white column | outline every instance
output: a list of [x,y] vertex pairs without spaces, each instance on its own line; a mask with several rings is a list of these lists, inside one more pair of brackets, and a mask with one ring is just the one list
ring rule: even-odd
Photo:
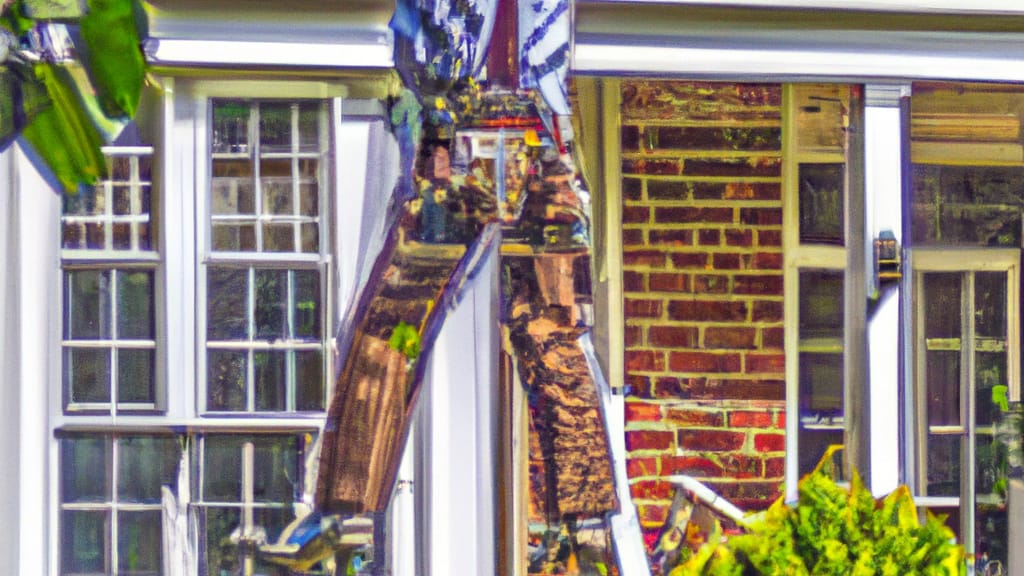
[[[4,368],[5,375],[0,381],[0,462],[16,464],[19,460],[20,419],[19,415],[20,393],[20,363],[18,291],[17,279],[20,273],[18,251],[18,188],[14,146],[0,155],[0,273],[4,279],[0,284],[0,305],[4,311],[2,326],[0,330],[0,363]],[[19,531],[17,527],[19,516],[19,473],[0,474],[0,518],[10,519],[0,530],[0,574],[18,574]]]
[[498,346],[497,307],[497,251],[493,250],[460,303],[449,315],[433,347],[421,395],[417,427],[419,464],[416,471],[417,533],[422,540],[420,545],[421,575],[440,576],[455,574],[494,574],[496,563],[495,496],[497,423],[496,408]]
[[[899,397],[899,289],[894,287],[887,293],[882,293],[875,312],[868,320],[869,375],[871,404],[866,414],[870,418],[871,442],[871,491],[877,496],[886,494],[897,487],[899,479]],[[872,243],[882,230],[893,230],[900,247],[902,243],[901,219],[902,215],[902,163],[901,152],[903,135],[900,102],[901,95],[909,94],[909,87],[867,85],[865,92],[865,183],[866,241]],[[870,243],[868,255],[874,254]]]

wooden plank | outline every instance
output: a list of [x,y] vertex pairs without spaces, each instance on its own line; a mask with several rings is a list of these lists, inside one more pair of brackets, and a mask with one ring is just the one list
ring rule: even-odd
[[911,141],[911,157],[913,163],[939,163],[962,164],[995,163],[1019,163],[1024,161],[1024,146],[1014,143],[988,142],[921,141]]
[[1016,142],[1020,136],[1020,119],[1014,114],[918,114],[911,115],[911,139],[916,140],[947,140],[989,142]]

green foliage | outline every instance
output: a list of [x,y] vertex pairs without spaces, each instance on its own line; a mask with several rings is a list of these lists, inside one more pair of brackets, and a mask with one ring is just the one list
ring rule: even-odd
[[389,340],[389,346],[393,349],[402,353],[410,360],[416,360],[420,354],[421,339],[419,333],[416,328],[400,320],[393,330]]
[[111,118],[122,117],[133,117],[137,109],[144,79],[145,67],[135,20],[133,0],[88,0],[89,11],[79,21],[81,32],[86,44],[85,66],[96,89],[101,107],[105,115]]
[[34,119],[23,131],[24,137],[49,167],[67,191],[75,191],[80,183],[93,183],[105,172],[105,161],[100,150],[103,140],[95,126],[91,122],[70,82],[55,65],[38,62],[34,67],[36,77],[45,87],[52,102],[51,106],[38,112]]
[[839,486],[826,474],[819,470],[801,479],[799,486],[799,504],[791,508],[779,500],[759,517],[752,519],[745,534],[733,537],[724,543],[714,534],[690,560],[671,571],[670,576],[759,574],[774,575],[896,576],[901,575],[944,576],[964,574],[966,570],[963,549],[954,543],[954,534],[940,519],[928,513],[924,524],[918,521],[918,512],[908,489],[904,485],[877,502],[856,476],[849,490]]

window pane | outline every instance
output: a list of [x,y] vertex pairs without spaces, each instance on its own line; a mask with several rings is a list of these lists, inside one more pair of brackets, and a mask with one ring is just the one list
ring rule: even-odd
[[154,339],[153,290],[153,273],[149,271],[119,271],[118,276],[118,338],[123,339]]
[[204,484],[202,498],[206,502],[240,502],[242,498],[242,452],[245,439],[240,437],[220,436],[206,436],[204,440],[204,456],[202,476]]
[[300,151],[305,152],[314,152],[319,151],[319,125],[321,104],[313,102],[306,102],[299,105],[299,125],[300,135],[299,139]]
[[286,352],[271,351],[273,352],[254,352],[256,411],[284,411],[286,407],[287,373]]
[[214,411],[233,411],[246,410],[246,352],[241,352],[217,350],[209,350],[207,361],[207,409]]
[[277,270],[257,269],[255,273],[256,307],[255,323],[256,327],[256,338],[263,340],[285,339],[289,337],[287,324],[288,294],[288,270]]
[[311,178],[301,180],[299,186],[300,208],[299,214],[303,216],[318,216],[319,195],[319,188],[316,180]]
[[1006,322],[1006,303],[1007,275],[1003,272],[978,272],[974,273],[975,281],[975,337],[1005,339],[1007,335]]
[[291,104],[261,103],[259,108],[260,116],[260,148],[262,153],[271,152],[287,152],[292,150],[292,115]]
[[289,507],[259,508],[254,511],[254,523],[265,531],[268,541],[272,542],[276,541],[287,526],[294,518],[290,505]]
[[[979,498],[975,515],[976,526],[975,541],[975,556],[977,560],[976,568],[985,569],[983,562],[986,557],[989,562],[998,561],[1004,568],[1003,574],[1007,574],[1005,570],[1008,565],[1008,523],[1007,510],[1005,504],[1001,502],[984,502]],[[993,574],[998,572],[989,571],[987,572],[975,572],[975,574]]]
[[254,472],[254,497],[257,502],[268,502],[289,503],[293,501],[300,489],[299,452],[299,439],[293,435],[282,437],[257,437],[254,441],[255,449]]
[[801,270],[799,275],[800,283],[799,315],[800,339],[817,338],[833,338],[842,339],[844,323],[844,271],[808,270]]
[[911,233],[913,242],[919,245],[961,245],[1014,247],[1021,245],[1021,210],[1024,194],[1024,169],[1016,167],[974,166],[947,166],[915,164],[912,170],[912,208]]
[[207,275],[208,286],[207,301],[207,339],[212,340],[244,340],[247,336],[248,269],[209,267]]
[[294,239],[295,228],[294,224],[263,224],[263,250],[269,252],[291,252],[295,251],[295,237]]
[[800,243],[844,245],[844,165],[839,163],[819,164],[801,163],[799,167],[799,201]]
[[202,508],[200,515],[201,531],[203,535],[202,542],[205,554],[201,561],[200,574],[215,576],[240,574],[240,567],[238,547],[231,537],[232,533],[240,529],[241,521],[241,512],[236,509],[212,508]]
[[91,502],[107,502],[111,501],[110,474],[112,467],[112,456],[109,438],[104,436],[65,438],[60,441],[61,447],[62,501],[66,503]]
[[119,454],[118,477],[118,497],[120,501],[128,502],[161,503],[161,485],[176,486],[179,460],[177,442],[173,437],[145,436],[126,436],[118,439]]
[[324,384],[322,354],[318,351],[297,351],[295,355],[296,393],[296,411],[309,411],[322,410],[324,406]]
[[319,232],[318,225],[314,223],[302,223],[301,228],[302,241],[301,252],[319,252]]
[[77,348],[67,347],[64,351],[64,379],[70,402],[75,403],[110,403],[111,361],[111,350],[107,348]]
[[961,467],[960,463],[961,439],[960,435],[937,435],[929,434],[927,440],[927,496],[951,496],[956,497],[960,495],[960,477]]
[[286,215],[291,215],[293,212],[293,198],[292,179],[279,177],[263,177],[261,180],[261,185],[263,197],[263,214]]
[[108,511],[92,511],[64,510],[62,514],[61,567],[63,573],[80,574],[105,574],[111,572],[107,569],[108,561],[107,555],[108,545]]
[[255,224],[227,224],[216,221],[213,225],[213,249],[217,251],[256,251]]
[[940,339],[961,338],[961,307],[962,273],[927,273],[922,275],[926,303],[923,311],[925,324],[925,337],[929,339],[942,338]]
[[212,143],[214,153],[238,153],[248,151],[248,144],[249,140],[248,129],[250,114],[249,103],[243,101],[223,100],[214,100],[213,105],[213,133]]
[[801,421],[810,418],[817,422],[832,423],[843,416],[843,353],[800,353],[800,393]]
[[162,572],[162,514],[159,509],[149,511],[123,511],[118,513],[118,569],[120,575],[131,576],[156,576]]
[[928,424],[932,426],[955,426],[961,424],[960,411],[961,390],[960,383],[960,350],[938,350],[926,352],[926,381],[928,412]]
[[74,270],[66,272],[66,303],[68,314],[65,315],[65,337],[71,339],[111,339],[111,270]]
[[155,388],[155,369],[154,365],[155,351],[151,349],[119,349],[118,354],[118,403],[131,403],[154,404],[156,399]]
[[249,161],[221,160],[215,160],[213,165],[214,173],[212,184],[212,214],[217,215],[255,215],[255,206],[252,179],[252,165]]
[[299,270],[294,272],[295,292],[294,326],[295,330],[294,338],[301,339],[319,340],[321,336],[320,319],[320,276],[318,271],[312,270]]
[[[835,430],[819,429],[808,429],[801,426],[798,439],[799,447],[799,474],[802,476],[812,471],[818,463],[830,445],[837,444],[844,444],[844,433],[842,429]],[[840,478],[846,475],[840,472]]]
[[1005,352],[977,352],[975,356],[975,376],[976,380],[975,415],[977,426],[990,426],[999,420],[1002,409],[1001,405],[1007,402],[1008,379],[1007,370],[1007,358]]

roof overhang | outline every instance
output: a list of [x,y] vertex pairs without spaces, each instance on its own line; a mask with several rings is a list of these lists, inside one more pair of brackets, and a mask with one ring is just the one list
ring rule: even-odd
[[1024,7],[1010,7],[1000,0],[985,0],[971,10],[953,8],[954,0],[824,0],[656,1],[576,0],[573,73],[588,75],[630,75],[763,80],[825,80],[902,81],[919,79],[1024,82]]
[[393,52],[389,22],[394,9],[392,3],[375,0],[289,0],[285,2],[256,2],[236,0],[146,0],[145,7],[148,28],[144,48],[148,64],[158,68],[351,69],[385,69],[393,67]]

